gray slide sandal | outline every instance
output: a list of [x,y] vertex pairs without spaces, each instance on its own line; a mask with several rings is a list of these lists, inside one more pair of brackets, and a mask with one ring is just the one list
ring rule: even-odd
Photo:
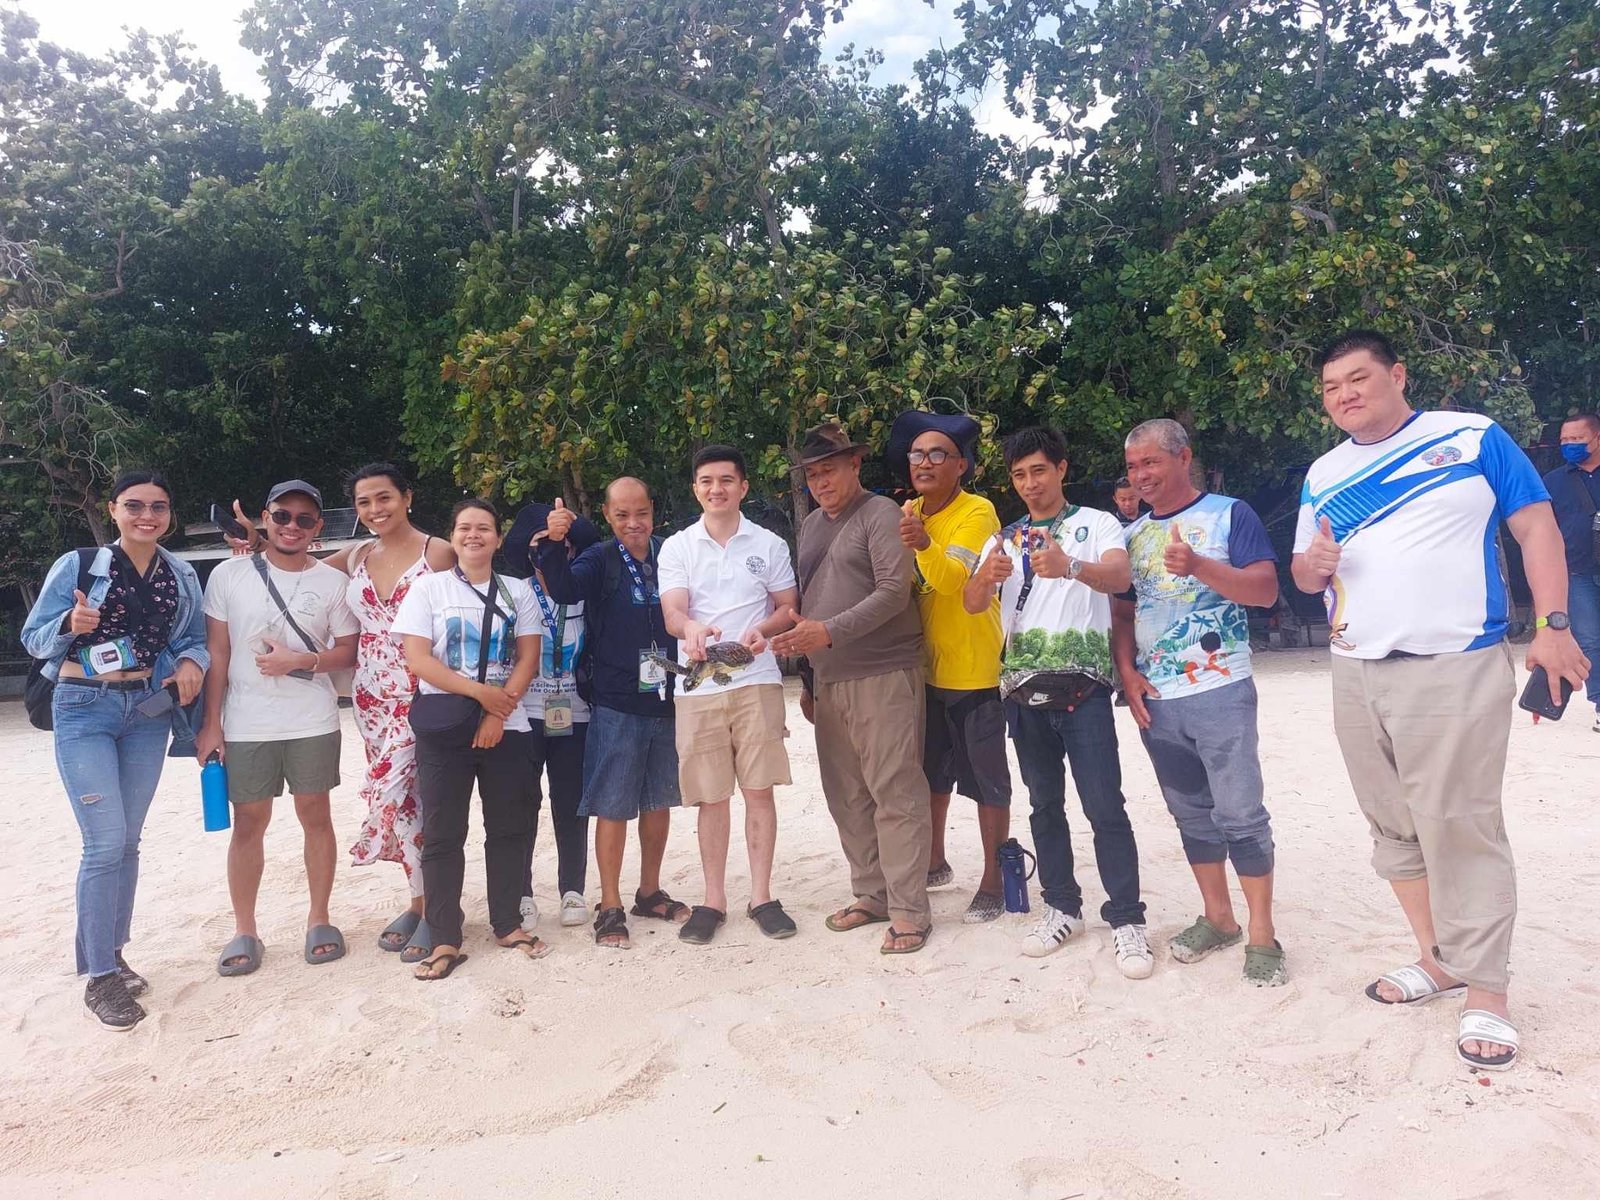
[[[242,976],[255,972],[260,966],[264,955],[265,945],[259,938],[248,934],[239,934],[225,946],[219,957],[217,967],[219,975],[226,977]],[[228,960],[241,957],[247,958],[247,962],[229,965]]]
[[[314,965],[322,965],[342,958],[346,952],[346,945],[342,933],[335,927],[325,924],[314,926],[307,931],[304,952],[305,962]],[[319,945],[333,945],[337,948],[329,953],[318,955],[313,951]]]

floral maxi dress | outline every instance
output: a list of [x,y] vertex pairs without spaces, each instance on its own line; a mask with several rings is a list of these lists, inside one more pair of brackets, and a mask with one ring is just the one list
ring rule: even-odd
[[424,554],[400,576],[389,599],[381,599],[362,559],[347,587],[347,602],[362,624],[353,689],[354,714],[366,752],[367,766],[360,794],[367,804],[367,816],[351,849],[353,865],[361,866],[380,861],[401,862],[413,897],[422,893],[421,855],[423,843],[422,820],[416,789],[415,739],[408,720],[410,700],[417,682],[406,667],[401,646],[390,634],[397,610],[415,580],[430,571]]

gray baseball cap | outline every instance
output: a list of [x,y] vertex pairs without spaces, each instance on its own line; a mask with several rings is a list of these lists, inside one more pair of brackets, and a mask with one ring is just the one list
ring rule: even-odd
[[269,492],[266,502],[269,504],[288,494],[301,493],[312,499],[320,511],[324,505],[319,490],[306,481],[298,479],[292,479],[274,485]]

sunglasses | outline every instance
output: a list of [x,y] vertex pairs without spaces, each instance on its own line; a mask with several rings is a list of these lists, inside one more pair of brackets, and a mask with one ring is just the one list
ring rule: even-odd
[[913,449],[908,452],[908,462],[913,465],[921,465],[925,463],[936,466],[941,465],[956,456],[950,452],[940,449],[927,450]]
[[273,523],[279,526],[287,526],[292,523],[302,530],[310,531],[318,525],[321,519],[319,515],[301,513],[293,514],[285,510],[273,510],[268,514]]
[[153,515],[159,517],[164,517],[170,515],[172,505],[168,502],[154,502],[148,503],[134,499],[127,499],[118,501],[126,513],[135,517],[143,515],[147,510]]

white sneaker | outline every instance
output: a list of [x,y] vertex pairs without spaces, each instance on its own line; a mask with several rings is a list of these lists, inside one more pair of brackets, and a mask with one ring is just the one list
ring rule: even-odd
[[1595,722],[1592,728],[1594,732],[1600,733],[1600,706],[1597,706]]
[[1146,979],[1153,973],[1154,957],[1147,938],[1146,927],[1142,924],[1130,924],[1113,927],[1114,947],[1119,969],[1124,976],[1131,979]]
[[1084,928],[1084,919],[1080,916],[1073,916],[1048,905],[1044,905],[1041,915],[1033,928],[1024,938],[1020,948],[1024,955],[1037,958],[1049,955]]
[[571,927],[586,924],[588,920],[588,909],[583,896],[579,892],[567,891],[561,897],[560,922],[562,926]]
[[522,928],[526,931],[532,932],[537,926],[539,917],[539,910],[535,899],[531,896],[525,896],[521,899],[520,908],[520,914],[522,918]]

